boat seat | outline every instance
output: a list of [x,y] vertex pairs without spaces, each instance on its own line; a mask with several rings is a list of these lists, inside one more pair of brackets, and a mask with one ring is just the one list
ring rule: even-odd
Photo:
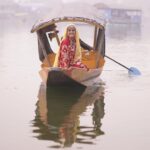
[[[93,50],[89,51],[87,50],[83,50],[82,53],[82,63],[86,65],[89,69],[95,69],[97,65],[96,63],[97,57],[97,52]],[[99,59],[98,66],[101,67],[104,65],[105,61],[101,54],[99,54]]]
[[[96,67],[96,63],[97,55],[95,51],[93,50],[89,51],[87,50],[83,50],[82,48],[82,63],[86,65],[89,69],[95,69]],[[41,68],[48,67],[49,67],[49,65],[48,60],[50,63],[50,67],[52,67],[55,59],[56,54],[55,53],[52,53],[48,54],[48,56],[46,60],[45,58],[42,64],[41,63]],[[105,62],[104,58],[100,55],[99,63],[99,67],[102,67],[103,66]]]

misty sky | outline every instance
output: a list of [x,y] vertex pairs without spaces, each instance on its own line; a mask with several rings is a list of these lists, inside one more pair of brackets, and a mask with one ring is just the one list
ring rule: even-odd
[[19,2],[37,2],[41,1],[39,2],[44,3],[48,2],[54,4],[55,4],[59,2],[60,3],[65,2],[63,3],[74,2],[89,3],[89,4],[100,3],[104,3],[108,5],[109,6],[114,6],[112,7],[118,6],[130,8],[137,8],[150,10],[150,1],[148,0],[104,0],[106,1],[102,0],[6,0],[4,1],[0,1],[0,3],[10,2],[14,1]]
[[113,6],[117,5],[121,5],[125,7],[141,8],[145,8],[149,9],[150,7],[150,1],[146,0],[114,0],[116,1],[112,0],[104,0],[106,1],[102,0],[61,0],[64,2],[83,2],[91,4],[100,2],[103,3],[110,5],[114,5]]
[[97,3],[104,3],[110,7],[115,7],[113,8],[117,7],[121,8],[136,9],[142,9],[143,13],[143,15],[147,17],[148,18],[149,18],[150,10],[150,1],[148,0],[114,0],[116,1],[112,0],[104,0],[106,1],[102,0],[6,0],[4,1],[0,1],[0,4],[5,3],[9,3],[13,1],[18,2],[35,2],[33,3],[39,2],[43,3],[52,4],[53,7],[57,7],[57,6],[62,4],[63,3],[76,2],[92,4]]

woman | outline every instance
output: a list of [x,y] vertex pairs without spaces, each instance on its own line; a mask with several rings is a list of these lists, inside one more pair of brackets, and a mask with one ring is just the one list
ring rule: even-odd
[[55,67],[59,67],[64,68],[66,69],[71,67],[82,68],[88,70],[87,66],[83,64],[82,65],[81,59],[82,55],[81,50],[79,39],[79,35],[77,30],[75,26],[72,24],[68,26],[67,26],[64,36],[60,45],[60,47],[55,59],[54,66]]

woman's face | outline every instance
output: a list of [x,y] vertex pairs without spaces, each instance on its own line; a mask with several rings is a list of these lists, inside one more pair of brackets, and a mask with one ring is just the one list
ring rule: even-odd
[[70,38],[75,38],[76,32],[76,28],[72,25],[70,25],[67,29],[67,36]]

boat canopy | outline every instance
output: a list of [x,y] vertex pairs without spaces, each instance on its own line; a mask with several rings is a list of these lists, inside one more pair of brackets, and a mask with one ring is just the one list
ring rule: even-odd
[[42,19],[38,21],[38,22],[34,24],[31,30],[31,34],[32,33],[39,30],[51,25],[52,25],[59,22],[80,22],[90,24],[102,29],[104,28],[106,23],[104,19],[103,18],[99,18],[99,22],[97,18],[96,20],[90,18],[80,17],[68,17],[70,16],[66,17],[66,16],[64,17],[59,17],[51,19]]

